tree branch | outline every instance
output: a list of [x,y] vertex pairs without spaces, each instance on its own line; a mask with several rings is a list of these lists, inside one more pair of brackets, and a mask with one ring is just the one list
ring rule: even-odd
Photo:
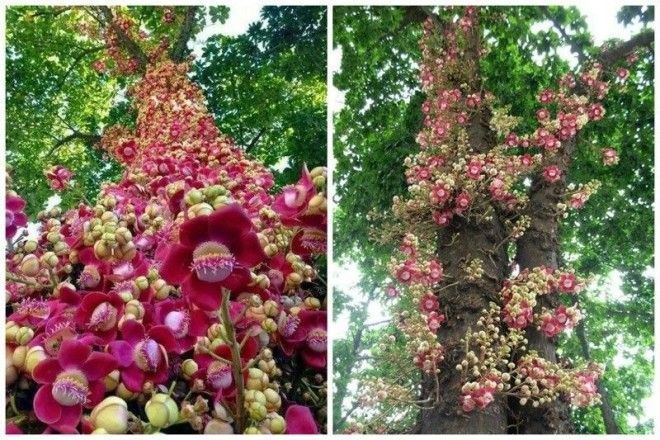
[[62,87],[66,81],[66,80],[73,70],[76,65],[86,56],[102,50],[108,47],[104,45],[102,46],[98,46],[87,49],[80,52],[74,59],[74,60],[65,73],[59,81],[57,87],[58,92]]
[[198,6],[189,6],[187,9],[185,18],[178,38],[177,39],[170,52],[170,58],[176,62],[182,62],[185,58],[187,54],[187,44],[192,36],[197,12],[201,8]]
[[555,16],[551,12],[549,6],[540,6],[540,10],[548,21],[549,20],[553,25],[553,26],[559,33],[566,43],[568,43],[570,48],[572,52],[576,54],[578,59],[578,65],[582,65],[586,60],[587,56],[584,52],[575,41],[573,37],[567,34],[566,30],[562,26],[557,20]]
[[78,139],[83,141],[88,144],[93,145],[97,143],[101,140],[101,136],[97,134],[85,133],[77,132],[77,131],[57,141],[49,150],[48,155],[52,155],[57,149],[66,144],[70,142]]
[[641,47],[651,47],[654,41],[654,30],[645,30],[628,40],[612,48],[606,50],[600,53],[597,58],[604,68],[610,67],[636,50]]
[[251,151],[252,149],[260,139],[267,129],[263,128],[262,128],[246,147],[245,150],[246,153]]
[[106,22],[105,24],[110,27],[117,36],[120,44],[123,48],[129,52],[131,56],[137,60],[138,64],[138,70],[141,74],[145,71],[148,63],[148,59],[146,55],[139,45],[124,32],[114,21],[114,16],[111,9],[106,6],[100,6],[99,9],[104,17]]

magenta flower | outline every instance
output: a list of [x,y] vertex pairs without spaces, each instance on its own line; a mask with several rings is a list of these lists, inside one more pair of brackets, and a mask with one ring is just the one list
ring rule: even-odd
[[124,307],[124,303],[120,297],[114,293],[90,292],[84,295],[75,317],[78,326],[82,331],[91,333],[100,338],[105,344],[116,338],[117,324]]
[[5,231],[7,240],[13,238],[19,228],[27,225],[27,217],[23,210],[26,204],[25,200],[18,196],[14,195],[11,192],[6,195],[6,227]]
[[38,419],[58,431],[65,432],[73,432],[80,421],[83,406],[91,408],[100,402],[105,394],[105,386],[102,379],[117,367],[117,361],[108,353],[92,352],[91,346],[76,340],[68,340],[63,342],[58,354],[57,358],[50,358],[38,363],[33,372],[33,379],[41,385],[34,398],[33,405],[35,413]]
[[179,242],[171,247],[160,269],[161,276],[171,284],[180,284],[187,299],[204,310],[218,310],[222,300],[222,288],[236,292],[251,282],[250,268],[261,264],[266,258],[251,221],[240,206],[234,204],[223,208],[207,216],[199,216],[187,221],[180,226]]
[[[208,354],[202,353],[195,354],[194,358],[199,368],[192,377],[192,380],[201,379],[209,389],[216,393],[215,398],[218,399],[222,397],[233,397],[236,391],[231,364],[232,356],[230,347],[224,344],[214,348],[214,354],[227,361],[227,362],[220,361]],[[249,337],[240,350],[241,364],[244,366],[259,353],[259,344],[255,338]],[[247,381],[249,373],[247,368],[243,371],[244,381]]]
[[154,384],[161,384],[168,380],[169,372],[169,365],[168,352],[173,352],[176,347],[176,341],[170,330],[164,325],[154,326],[147,332],[142,324],[134,320],[128,320],[121,326],[122,340],[109,343],[110,351],[122,368],[121,373],[121,379],[128,390],[135,392],[142,392],[144,384],[148,381]]
[[303,166],[302,175],[296,185],[289,185],[283,188],[282,193],[276,197],[272,207],[280,216],[284,224],[289,225],[294,225],[298,224],[298,217],[304,214],[307,209],[309,202],[316,193],[312,179],[306,166]]
[[204,311],[193,306],[188,307],[183,299],[168,299],[157,303],[156,302],[154,315],[156,323],[167,326],[176,339],[176,347],[174,351],[177,354],[181,354],[193,348],[198,336],[205,336],[210,324],[210,319]]
[[47,178],[49,182],[49,186],[56,191],[62,191],[68,187],[73,174],[70,170],[61,165],[57,165],[52,167],[44,173]]
[[316,369],[324,369],[327,362],[327,319],[325,311],[315,311],[303,310],[297,315],[283,315],[278,324],[279,332],[282,336],[280,344],[287,355],[291,356],[296,349],[299,349],[304,362],[309,366]]
[[286,434],[318,434],[319,432],[311,410],[307,406],[299,405],[292,405],[287,408],[285,416],[286,426]]

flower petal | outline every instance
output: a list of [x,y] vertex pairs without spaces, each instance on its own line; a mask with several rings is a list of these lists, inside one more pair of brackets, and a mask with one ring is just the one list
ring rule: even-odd
[[221,282],[222,285],[233,293],[241,293],[244,288],[252,281],[251,277],[250,272],[247,268],[240,266],[236,266],[232,272],[229,277]]
[[327,352],[320,353],[314,352],[310,350],[305,350],[301,352],[304,362],[310,367],[319,370],[325,369],[327,362]]
[[220,209],[209,216],[209,226],[208,230],[210,238],[221,242],[232,249],[234,243],[247,232],[253,229],[253,223],[242,208],[238,204],[233,204]]
[[74,339],[68,339],[62,343],[58,356],[59,362],[63,369],[66,369],[72,367],[80,367],[88,358],[92,350],[91,346],[82,343]]
[[188,296],[190,302],[204,310],[213,311],[218,310],[222,301],[222,286],[227,280],[220,283],[207,283],[199,280],[194,273],[183,282],[182,287],[184,295]]
[[132,365],[121,371],[121,377],[122,381],[128,390],[135,392],[142,392],[144,383],[145,376],[143,371],[139,369],[136,365]]
[[94,352],[89,357],[87,361],[82,366],[81,370],[86,376],[89,381],[95,381],[106,376],[118,367],[118,362],[116,358],[110,354],[106,353]]
[[287,434],[318,434],[318,429],[311,411],[308,407],[300,405],[290,405],[286,412],[285,417],[287,429],[286,430]]
[[62,411],[60,419],[55,423],[50,425],[51,427],[61,433],[76,433],[78,432],[76,428],[80,422],[80,420],[82,413],[82,405],[68,406],[70,407],[64,406],[62,407]]
[[35,381],[40,384],[52,384],[55,380],[58,374],[62,372],[62,368],[57,358],[50,358],[42,361],[33,369],[32,376]]
[[185,221],[181,226],[179,232],[179,241],[183,246],[194,249],[198,245],[209,240],[209,216],[199,216]]
[[141,341],[145,336],[145,330],[142,324],[135,320],[128,320],[123,323],[121,329],[123,341],[124,340],[132,345],[134,345]]
[[94,381],[89,384],[90,393],[87,398],[87,402],[84,404],[88,408],[92,408],[102,401],[104,396],[105,396],[106,390],[104,383],[101,381]]
[[165,281],[171,284],[179,284],[191,273],[192,251],[190,248],[175,243],[169,250],[165,259],[160,267],[159,272]]
[[114,341],[109,344],[109,351],[115,358],[118,362],[119,366],[123,367],[127,367],[133,363],[133,348],[130,344],[125,341]]
[[167,352],[173,351],[176,346],[176,340],[174,336],[168,327],[164,325],[153,326],[149,331],[149,335],[160,344],[164,347]]
[[267,259],[256,233],[250,231],[242,236],[236,243],[233,251],[233,255],[239,263],[247,267],[254,267]]
[[52,397],[52,385],[42,385],[35,395],[33,402],[33,406],[35,414],[40,421],[47,424],[52,424],[58,421],[62,414],[62,406]]

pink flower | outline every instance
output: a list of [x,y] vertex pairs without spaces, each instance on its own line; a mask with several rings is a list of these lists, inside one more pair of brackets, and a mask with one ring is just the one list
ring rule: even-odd
[[312,413],[308,407],[300,405],[292,405],[287,408],[285,415],[286,427],[286,434],[318,434],[319,431]]
[[588,111],[588,115],[591,120],[597,121],[603,118],[604,114],[605,114],[605,110],[602,104],[598,103],[594,103],[589,107]]
[[541,103],[546,104],[550,103],[554,98],[554,94],[552,90],[548,89],[546,89],[539,94],[538,99]]
[[113,293],[93,292],[85,294],[75,316],[77,324],[82,331],[88,332],[100,338],[104,343],[108,343],[115,338],[117,331],[117,323],[123,311],[124,303],[118,295]]
[[61,165],[57,165],[52,167],[44,173],[48,179],[51,189],[57,191],[61,191],[65,189],[69,186],[70,180],[73,175],[71,171]]
[[619,161],[619,157],[617,151],[611,148],[605,148],[601,150],[602,160],[602,161],[605,166],[612,166],[618,164]]
[[251,281],[249,268],[254,267],[265,261],[266,257],[255,232],[251,221],[240,206],[235,204],[224,207],[208,216],[199,216],[187,221],[181,225],[179,233],[179,242],[171,247],[160,269],[161,276],[170,284],[180,284],[187,299],[204,310],[218,310],[222,300],[222,287],[236,293]]
[[327,363],[327,318],[326,311],[318,311],[302,310],[296,315],[281,315],[278,325],[278,330],[282,337],[280,343],[285,353],[290,356],[296,348],[300,351],[302,358],[306,365],[319,370],[324,369]]
[[432,311],[426,316],[428,328],[432,331],[436,331],[441,325],[445,320],[445,316],[442,314],[440,314],[436,311]]
[[576,277],[573,273],[561,273],[558,283],[558,288],[560,292],[565,293],[575,293],[577,289],[578,285]]
[[420,299],[419,306],[420,311],[425,314],[429,314],[435,311],[439,308],[439,302],[437,296],[432,293],[433,292],[428,292]]
[[6,225],[5,230],[6,234],[5,236],[7,240],[13,238],[19,228],[27,225],[27,216],[23,211],[25,207],[26,203],[24,199],[9,192],[6,196]]
[[283,188],[282,193],[277,196],[274,201],[272,206],[273,210],[279,214],[284,224],[289,225],[295,225],[299,223],[299,217],[303,215],[307,209],[310,201],[316,194],[315,188],[309,172],[304,165],[301,177],[296,185],[290,185]]
[[176,339],[176,347],[173,351],[177,354],[181,354],[191,349],[199,337],[205,336],[210,324],[208,314],[192,305],[188,307],[184,300],[180,299],[167,299],[156,303],[154,313],[156,324],[167,326]]
[[390,285],[386,287],[387,296],[390,298],[395,298],[399,296],[399,292],[398,291],[393,285]]
[[471,204],[472,200],[470,194],[464,191],[457,195],[454,201],[455,205],[454,212],[459,214],[463,212],[469,208]]
[[621,81],[625,81],[629,76],[630,73],[628,69],[624,68],[620,68],[618,69],[617,70],[617,76]]
[[449,210],[445,210],[447,211],[434,211],[432,215],[432,217],[435,223],[442,227],[444,227],[448,226],[452,219],[453,215],[453,213]]
[[543,178],[548,182],[553,183],[559,181],[561,178],[562,173],[560,168],[554,165],[552,165],[544,167],[543,172]]
[[544,108],[537,110],[536,115],[538,120],[541,121],[548,119],[550,115],[549,114],[548,110]]
[[574,209],[578,209],[584,206],[585,203],[587,199],[587,195],[585,193],[581,192],[577,192],[577,193],[572,194],[569,202],[570,206]]
[[[216,399],[222,397],[231,397],[235,395],[236,390],[231,365],[232,357],[231,350],[227,344],[221,344],[213,350],[214,354],[227,361],[225,362],[218,360],[209,354],[203,353],[199,353],[195,354],[194,358],[199,368],[190,379],[201,379],[209,389],[216,393]],[[240,350],[241,364],[244,366],[258,354],[259,350],[259,345],[256,338],[248,337],[245,343]],[[244,370],[244,380],[248,379],[248,369]],[[245,335],[238,335],[239,340],[242,340]]]
[[134,320],[126,320],[121,327],[122,340],[114,341],[109,344],[110,352],[117,360],[121,368],[121,379],[128,390],[135,392],[142,392],[144,384],[148,381],[155,385],[167,382],[169,374],[169,364],[168,353],[174,351],[177,346],[175,338],[167,326],[162,325],[154,326],[147,332],[142,324]]
[[63,342],[58,354],[57,358],[49,358],[39,363],[33,371],[33,379],[41,385],[34,398],[33,407],[37,418],[57,431],[70,432],[75,430],[80,421],[83,405],[87,408],[92,408],[102,400],[106,390],[102,379],[117,367],[117,362],[111,355],[106,353],[92,352],[91,346],[76,340],[68,340]]
[[437,184],[432,187],[430,195],[430,199],[432,203],[440,205],[444,204],[450,197],[450,189],[449,185],[445,184]]
[[120,144],[115,151],[116,155],[122,163],[128,164],[132,163],[135,158],[137,154],[138,148],[137,143],[134,139],[130,139]]

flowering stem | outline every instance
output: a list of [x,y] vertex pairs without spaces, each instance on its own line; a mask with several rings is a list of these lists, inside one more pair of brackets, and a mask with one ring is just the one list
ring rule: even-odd
[[222,319],[232,355],[232,367],[234,380],[236,387],[236,412],[235,416],[236,424],[236,431],[240,433],[244,432],[244,390],[243,373],[241,363],[239,342],[237,343],[235,330],[230,317],[229,308],[229,293],[223,293],[222,310]]
[[21,278],[16,276],[9,273],[8,274],[7,272],[6,277],[7,280],[31,286],[35,286],[37,284],[36,281]]

